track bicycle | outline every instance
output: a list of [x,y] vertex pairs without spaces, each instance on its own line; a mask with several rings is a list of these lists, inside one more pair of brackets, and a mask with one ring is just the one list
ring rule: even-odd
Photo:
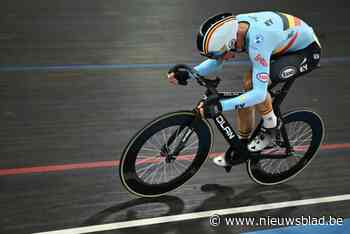
[[[178,111],[162,115],[149,123],[133,136],[125,148],[120,161],[119,172],[122,184],[129,192],[142,197],[155,197],[163,195],[181,186],[197,173],[208,156],[213,142],[213,131],[208,119],[202,119],[196,108],[191,111]],[[213,121],[227,142],[229,146],[225,153],[225,157],[231,164],[224,169],[229,172],[234,165],[246,163],[247,171],[251,179],[258,184],[267,185],[276,185],[290,180],[307,167],[315,156],[323,140],[325,130],[322,119],[317,113],[305,109],[291,111],[281,114],[280,106],[295,81],[295,77],[283,82],[273,82],[269,86],[268,90],[273,100],[273,109],[281,124],[278,133],[270,146],[259,152],[250,152],[241,141],[233,128],[223,114],[218,115]],[[194,69],[187,67],[188,71],[198,84],[206,88],[205,94],[200,101],[214,99],[222,99],[235,97],[240,95],[244,92],[222,92],[217,90],[220,79],[211,80],[200,75]],[[249,142],[259,133],[262,123],[262,119],[250,137]]]

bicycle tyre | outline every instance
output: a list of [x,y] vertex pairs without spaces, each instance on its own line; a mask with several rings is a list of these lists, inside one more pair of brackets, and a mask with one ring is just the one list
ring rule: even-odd
[[200,168],[205,161],[212,145],[212,135],[213,137],[211,126],[207,120],[197,119],[193,127],[194,132],[198,137],[198,149],[193,159],[193,161],[185,171],[180,175],[167,182],[159,184],[151,184],[144,181],[139,177],[136,170],[137,156],[142,147],[146,144],[146,142],[159,132],[167,128],[175,126],[182,126],[187,127],[192,123],[195,118],[194,112],[188,111],[181,111],[177,112],[169,113],[159,117],[148,124],[137,133],[134,136],[129,142],[125,148],[120,160],[119,173],[123,186],[130,192],[141,197],[157,197],[176,189],[182,185],[198,172]]

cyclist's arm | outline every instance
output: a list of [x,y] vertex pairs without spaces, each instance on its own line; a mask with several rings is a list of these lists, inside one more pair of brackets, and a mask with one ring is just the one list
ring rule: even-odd
[[[270,57],[272,53],[274,46],[274,40],[273,35],[270,35],[270,41],[267,34],[267,36],[264,35],[264,41],[257,44],[253,41],[249,49],[249,55],[252,65],[252,86],[253,86],[251,90],[237,97],[220,101],[224,112],[225,111],[253,106],[260,103],[264,101],[266,97],[269,78],[270,66]],[[253,36],[253,40],[255,39]]]
[[198,65],[193,68],[199,73],[199,74],[203,76],[207,76],[210,74],[214,73],[218,71],[222,68],[223,62],[218,60],[211,59],[207,59]]

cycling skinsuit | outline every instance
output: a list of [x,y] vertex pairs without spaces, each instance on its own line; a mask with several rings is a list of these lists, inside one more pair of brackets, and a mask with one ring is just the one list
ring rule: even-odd
[[[266,97],[268,84],[272,72],[271,65],[273,62],[274,58],[282,58],[286,55],[307,50],[312,44],[312,51],[315,51],[314,47],[317,48],[316,52],[312,52],[312,56],[307,55],[299,60],[297,65],[295,59],[291,62],[280,67],[279,75],[281,79],[292,77],[299,73],[304,73],[311,69],[311,66],[307,64],[308,60],[316,60],[311,63],[317,66],[320,56],[320,44],[312,28],[299,18],[286,14],[278,12],[257,12],[255,13],[241,14],[236,16],[239,22],[245,22],[249,24],[249,28],[246,34],[245,43],[245,49],[249,55],[252,66],[252,89],[237,97],[223,100],[220,101],[224,111],[248,107],[258,104],[264,101]],[[221,69],[224,62],[217,60],[209,59],[194,67],[201,75],[206,76]]]

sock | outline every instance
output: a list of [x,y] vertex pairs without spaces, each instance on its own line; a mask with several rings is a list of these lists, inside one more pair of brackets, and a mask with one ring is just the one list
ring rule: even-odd
[[247,133],[244,133],[244,134],[239,131],[238,132],[238,137],[240,140],[243,139],[248,139],[250,134],[250,131],[247,135]]
[[277,119],[276,115],[275,115],[273,110],[267,114],[262,116],[263,120],[264,120],[263,123],[263,127],[268,128],[273,128],[277,126]]

